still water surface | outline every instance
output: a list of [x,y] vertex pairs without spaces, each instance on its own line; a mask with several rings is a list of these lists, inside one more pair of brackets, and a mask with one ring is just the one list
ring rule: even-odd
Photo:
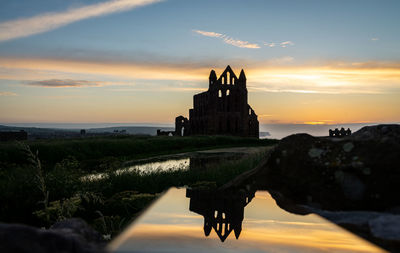
[[[163,159],[158,158],[148,159],[130,165],[114,171],[114,173],[118,175],[126,173],[138,173],[142,174],[155,173],[165,171],[187,170],[192,169],[205,169],[213,165],[226,161],[240,160],[246,156],[246,155],[260,153],[260,154],[271,147],[244,147],[239,148],[233,148],[199,151],[185,154],[171,155],[172,158],[168,157]],[[82,177],[81,180],[86,181],[94,181],[104,179],[109,175],[106,173],[92,173]]]
[[[117,175],[126,173],[130,173],[137,172],[141,174],[152,173],[162,171],[166,171],[185,170],[189,169],[190,163],[190,158],[183,158],[181,159],[170,159],[163,161],[150,162],[142,164],[133,165],[128,167],[116,170],[115,172]],[[82,180],[94,181],[102,179],[107,177],[107,173],[93,173],[82,177]]]
[[258,191],[254,193],[238,193],[233,196],[216,196],[212,193],[202,194],[188,190],[172,188],[163,196],[159,199],[140,217],[118,237],[111,243],[109,249],[113,252],[140,252],[144,253],[167,252],[181,253],[186,252],[192,253],[203,252],[331,252],[385,252],[385,251],[354,235],[315,214],[303,215],[296,215],[285,211],[278,207],[268,192],[264,191]]

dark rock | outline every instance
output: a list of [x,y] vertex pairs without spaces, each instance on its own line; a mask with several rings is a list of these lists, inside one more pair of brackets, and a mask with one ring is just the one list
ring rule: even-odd
[[372,235],[377,238],[387,240],[392,240],[390,241],[397,242],[400,246],[400,216],[398,215],[383,215],[381,216],[371,220],[368,222]]
[[[332,222],[385,249],[391,252],[400,252],[400,215],[396,215],[391,212],[381,212],[360,210],[348,211],[335,211],[323,210],[319,207],[311,206],[309,204],[305,205],[299,205],[292,202],[292,200],[287,198],[278,192],[270,191],[271,195],[274,199],[279,207],[285,210],[285,211],[299,215],[306,215],[312,213],[319,215]],[[316,203],[310,203],[314,205]]]
[[79,221],[75,220],[59,223],[55,228],[47,230],[18,224],[0,224],[0,252],[5,253],[9,252],[18,253],[52,253],[56,252],[63,253],[84,253],[105,252],[101,244],[96,244],[97,240],[97,236],[95,232],[90,230],[87,224],[82,221]]
[[77,218],[72,218],[66,220],[60,221],[54,224],[49,228],[52,230],[56,230],[68,233],[71,233],[79,235],[84,238],[86,242],[100,244],[104,243],[104,241],[101,234],[96,231],[89,226],[84,220]]
[[337,171],[335,174],[335,178],[336,180],[339,184],[342,190],[345,197],[350,200],[356,200],[358,201],[363,199],[365,191],[365,186],[363,182],[356,176],[350,173],[345,172],[341,171]]
[[400,252],[400,215],[395,215],[385,212],[361,211],[329,211],[307,206],[300,206],[310,213],[315,213],[335,223],[384,248],[392,252]]
[[400,215],[400,206],[397,206],[393,207],[387,210],[389,212],[393,214],[397,214]]
[[367,126],[362,128],[351,136],[352,139],[363,141],[370,140],[380,140],[386,142],[395,142],[399,143],[400,139],[400,129],[399,125],[395,124],[385,124],[387,125],[383,125]]
[[320,204],[323,209],[339,210],[346,209],[366,209],[383,211],[400,205],[400,199],[397,194],[400,190],[400,125],[379,125],[377,126],[365,127],[352,135],[344,138],[313,137],[307,134],[300,134],[292,135],[281,140],[279,144],[272,152],[268,160],[249,181],[256,180],[259,189],[271,189],[279,192],[298,203],[308,204],[312,202]]
[[310,208],[299,205],[297,205],[294,203],[289,199],[285,197],[279,192],[270,191],[270,193],[272,197],[276,202],[277,205],[288,212],[301,215],[305,215],[309,214],[313,212],[313,210],[310,210]]

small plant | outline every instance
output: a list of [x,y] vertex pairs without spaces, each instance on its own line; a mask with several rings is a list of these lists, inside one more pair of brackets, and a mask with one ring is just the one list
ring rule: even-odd
[[50,221],[49,206],[48,207],[49,201],[49,192],[47,189],[44,174],[39,156],[39,152],[37,149],[35,153],[33,153],[30,148],[29,145],[23,144],[21,144],[21,149],[23,150],[27,157],[27,159],[29,163],[35,170],[35,175],[37,186],[41,193],[42,193],[43,199],[37,203],[42,203],[44,207],[44,211],[46,215],[46,220],[49,224]]
[[72,218],[79,206],[79,198],[75,196],[74,197],[66,199],[61,200],[59,205],[60,207],[58,211],[58,214],[57,221],[61,221],[70,218]]
[[104,200],[102,195],[97,193],[91,192],[81,192],[76,195],[79,197],[80,201],[79,207],[77,212],[76,215],[86,220],[91,220],[96,214],[98,210],[103,210],[104,206]]
[[109,240],[114,236],[122,231],[125,222],[125,218],[122,218],[118,216],[104,216],[102,212],[98,211],[95,212],[100,216],[95,222],[95,226],[97,230],[102,232],[104,241],[105,240]]
[[47,209],[46,208],[33,212],[34,215],[46,224],[50,224],[55,222],[64,220],[73,217],[78,210],[80,206],[80,198],[77,196],[73,196],[73,197],[65,199],[53,201],[49,203]]

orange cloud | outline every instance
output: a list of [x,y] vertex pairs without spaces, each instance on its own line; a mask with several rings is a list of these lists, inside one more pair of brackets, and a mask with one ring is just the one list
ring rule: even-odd
[[17,96],[17,94],[13,92],[9,92],[5,91],[1,92],[3,91],[0,91],[0,96]]
[[256,91],[279,92],[308,93],[347,94],[355,93],[362,94],[378,94],[385,93],[400,92],[400,65],[397,63],[366,62],[364,63],[332,63],[316,65],[293,66],[259,67],[251,68],[247,71],[249,78],[249,85],[252,90]]
[[95,82],[84,80],[61,79],[60,79],[49,79],[51,80],[46,80],[30,82],[29,81],[28,85],[38,86],[45,87],[73,87],[92,86],[100,86],[102,82]]
[[32,75],[37,78],[40,76],[38,72],[31,73],[31,71],[40,71],[44,74],[41,79],[46,76],[46,72],[59,72],[65,74],[86,74],[134,79],[157,80],[198,80],[207,78],[209,69],[203,68],[188,68],[185,64],[179,65],[157,64],[147,64],[131,62],[97,61],[75,60],[46,59],[36,58],[28,59],[20,58],[0,58],[0,68],[11,69],[21,71],[16,74],[27,73],[27,77],[19,75],[6,75],[0,76],[0,78],[5,79],[9,78],[16,79],[29,80]]
[[[245,68],[248,80],[248,87],[250,92],[273,92],[336,94],[380,94],[400,92],[400,63],[394,62],[339,62],[296,65],[294,59],[290,57],[284,57],[267,61],[259,62],[233,61],[233,65]],[[23,80],[34,82],[59,79],[64,80],[85,80],[98,84],[106,79],[125,80],[129,81],[138,80],[171,80],[184,82],[180,87],[170,87],[174,89],[197,90],[208,87],[207,82],[208,74],[213,65],[206,62],[156,63],[80,60],[70,60],[31,58],[0,58],[0,69],[3,69],[0,79]],[[90,75],[93,79],[77,79],[71,75]],[[196,87],[191,87],[187,84],[194,81],[202,84]],[[221,72],[225,66],[221,64],[219,68],[215,68],[217,72]],[[150,89],[153,87],[134,87],[138,89]],[[155,89],[160,89],[162,85],[158,85]]]

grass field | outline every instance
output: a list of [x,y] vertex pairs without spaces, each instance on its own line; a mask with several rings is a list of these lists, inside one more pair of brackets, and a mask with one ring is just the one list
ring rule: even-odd
[[[161,192],[172,186],[181,186],[197,184],[205,184],[216,187],[222,185],[245,171],[255,167],[265,155],[264,153],[249,154],[238,160],[223,160],[218,164],[214,164],[206,168],[198,169],[161,171],[144,174],[137,172],[124,173],[120,174],[115,173],[124,161],[153,156],[224,147],[263,146],[273,145],[277,141],[218,136],[178,137],[116,137],[61,140],[32,141],[21,143],[1,143],[0,148],[0,200],[2,204],[0,208],[0,221],[5,222],[13,222],[24,223],[42,227],[47,227],[57,221],[72,217],[81,217],[98,230],[104,234],[113,235],[117,233],[127,224],[152,200]],[[103,179],[93,181],[82,180],[82,177],[93,171],[101,171],[107,175]]]
[[[69,157],[73,157],[80,162],[80,168],[86,170],[97,170],[101,169],[101,165],[112,162],[144,158],[154,156],[214,148],[246,146],[265,146],[277,143],[277,140],[247,138],[224,136],[210,136],[176,137],[131,136],[117,136],[113,137],[100,137],[73,139],[56,139],[32,141],[23,142],[27,145],[34,151],[38,150],[43,168],[47,169],[51,169],[58,163],[64,159]],[[0,168],[23,164],[26,162],[21,151],[20,144],[16,142],[8,142],[4,143],[0,143]]]

